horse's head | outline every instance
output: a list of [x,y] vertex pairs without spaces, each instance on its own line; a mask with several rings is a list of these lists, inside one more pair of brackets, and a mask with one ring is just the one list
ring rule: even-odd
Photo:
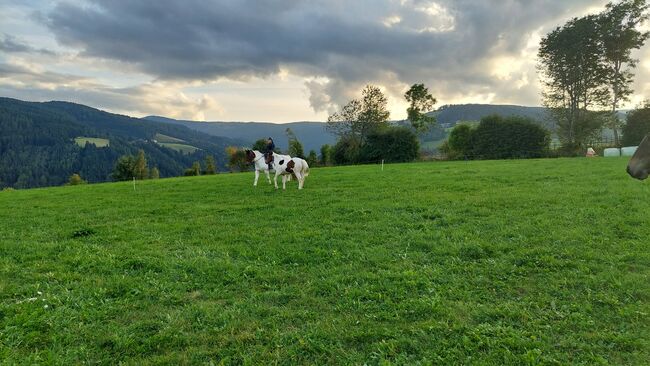
[[645,136],[645,137],[640,144],[628,164],[627,169],[628,174],[634,178],[641,180],[646,179],[650,173],[650,134]]
[[268,164],[272,163],[274,161],[274,157],[273,152],[268,152],[264,154],[265,159],[265,163]]
[[247,149],[246,151],[245,149],[246,159],[248,163],[252,163],[254,160],[256,156],[254,152],[251,150]]

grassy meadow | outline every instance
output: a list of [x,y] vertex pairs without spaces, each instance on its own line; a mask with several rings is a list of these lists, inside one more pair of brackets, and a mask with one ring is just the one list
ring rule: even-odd
[[184,144],[170,143],[157,143],[161,146],[169,148],[185,154],[190,154],[200,149],[193,146]]
[[312,169],[301,192],[293,180],[286,191],[276,191],[261,178],[258,188],[252,188],[253,173],[166,179],[138,182],[135,192],[131,182],[0,192],[0,362],[7,364],[241,364],[248,365],[299,364],[492,364],[496,365],[613,364],[647,365],[650,353],[650,182],[633,181],[625,172],[626,159],[565,159],[388,164],[382,172],[377,165]]
[[105,147],[109,146],[110,142],[108,139],[99,138],[83,137],[78,137],[74,139],[74,140],[77,145],[83,148],[87,144],[93,144],[97,147]]
[[157,142],[166,143],[183,143],[187,141],[181,139],[165,135],[160,133],[155,133],[154,138]]
[[154,134],[154,140],[161,146],[166,147],[184,154],[191,154],[201,149],[190,145],[187,145],[185,140],[184,140],[158,133]]

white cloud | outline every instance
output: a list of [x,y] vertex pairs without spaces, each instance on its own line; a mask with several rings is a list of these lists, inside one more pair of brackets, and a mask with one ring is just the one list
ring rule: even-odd
[[384,25],[385,26],[390,28],[397,24],[399,24],[402,20],[403,19],[399,16],[397,15],[393,15],[383,19],[382,22]]

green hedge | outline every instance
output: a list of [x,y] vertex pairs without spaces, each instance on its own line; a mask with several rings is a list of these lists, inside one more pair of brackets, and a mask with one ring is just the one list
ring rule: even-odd
[[416,134],[409,129],[404,127],[392,127],[369,135],[366,143],[361,150],[360,160],[363,162],[377,162],[383,160],[387,162],[409,162],[414,160],[418,157],[419,143]]
[[483,117],[476,129],[466,125],[458,125],[451,132],[448,143],[448,148],[452,156],[463,158],[480,159],[536,158],[547,155],[550,142],[550,136],[549,132],[529,118],[517,116],[503,117],[496,115]]
[[411,129],[404,127],[389,127],[373,133],[368,136],[363,146],[359,146],[357,142],[350,138],[344,137],[340,139],[333,149],[333,157],[335,164],[340,165],[349,164],[378,162],[382,160],[386,162],[409,162],[414,160],[418,157],[419,147],[419,143],[416,135]]

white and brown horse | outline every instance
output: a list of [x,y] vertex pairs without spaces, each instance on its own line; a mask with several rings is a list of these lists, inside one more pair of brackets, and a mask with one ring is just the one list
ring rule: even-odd
[[627,171],[629,175],[636,179],[643,180],[647,178],[650,173],[650,133],[643,138],[636,151],[630,160],[627,167]]
[[287,155],[281,155],[274,153],[265,156],[265,161],[267,164],[271,163],[275,171],[274,184],[275,182],[275,188],[278,189],[277,180],[278,176],[282,174],[282,179],[283,189],[286,189],[286,181],[290,179],[291,175],[295,176],[298,182],[298,189],[303,189],[305,179],[309,174],[309,167],[306,161],[300,158],[292,158]]
[[261,171],[266,175],[267,180],[270,185],[271,181],[269,171],[269,166],[265,161],[264,154],[263,154],[256,150],[245,150],[246,157],[248,162],[254,164],[255,170],[254,186],[257,186],[258,179]]

